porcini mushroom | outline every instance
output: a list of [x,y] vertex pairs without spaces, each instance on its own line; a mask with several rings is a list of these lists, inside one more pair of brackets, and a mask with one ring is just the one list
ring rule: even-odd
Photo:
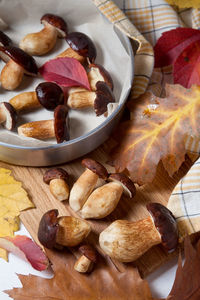
[[71,190],[69,200],[69,204],[71,208],[75,211],[79,211],[82,207],[93,190],[96,184],[99,177],[105,180],[107,179],[108,175],[108,173],[106,169],[103,165],[96,161],[92,159],[88,158],[82,160],[82,164],[86,169],[74,184]]
[[0,105],[0,124],[4,127],[9,130],[13,130],[15,128],[16,124],[17,115],[15,110],[12,106],[12,105],[6,102],[1,102]]
[[41,82],[36,88],[34,92],[24,92],[19,94],[12,98],[9,102],[18,112],[35,109],[43,106],[45,108],[48,110],[53,110],[59,105],[65,104],[64,103],[64,95],[63,91],[60,86],[59,87],[56,83],[50,82]]
[[94,44],[90,38],[85,34],[80,32],[72,32],[67,35],[66,40],[70,47],[60,54],[59,53],[58,57],[72,57],[76,59],[80,62],[82,63],[87,59],[89,63],[93,63],[95,61],[97,53],[96,52],[96,48]]
[[108,103],[112,103],[115,102],[115,98],[113,93],[109,87],[105,82],[99,81],[96,84],[96,91],[87,91],[70,93],[68,98],[68,102],[67,103],[69,107],[73,109],[77,109],[89,107],[93,107],[97,116],[99,116],[107,112],[107,107]]
[[12,40],[4,33],[0,30],[0,46],[10,46],[12,44]]
[[113,258],[117,259],[122,262],[129,262],[133,261],[137,259],[153,246],[161,243],[167,251],[175,250],[178,244],[178,231],[177,224],[175,218],[171,212],[166,207],[161,204],[157,203],[150,203],[146,205],[150,215],[148,218],[134,222],[132,222],[125,220],[117,220],[112,223],[105,230],[100,233],[99,240],[100,246],[104,251],[108,255]]
[[69,140],[69,133],[68,114],[68,110],[66,106],[64,105],[58,105],[54,111],[54,120],[45,120],[37,121],[26,123],[18,127],[18,134],[21,136],[29,137],[44,140],[56,137],[57,143],[61,143]]
[[124,174],[120,173],[116,173],[109,176],[108,180],[113,181],[108,183],[101,186],[92,192],[83,206],[81,212],[81,217],[85,219],[91,218],[96,219],[104,218],[110,214],[116,207],[121,197],[123,192],[131,198],[135,196],[136,190],[134,183]]
[[27,35],[21,40],[20,44],[20,48],[31,55],[43,55],[47,53],[54,47],[56,43],[57,37],[64,38],[67,36],[67,25],[65,21],[60,17],[56,15],[50,14],[46,14],[41,17],[41,22],[44,26],[44,28],[39,32],[35,33],[31,33]]
[[67,180],[69,176],[67,172],[64,169],[60,168],[52,168],[48,170],[44,173],[43,180],[46,184],[49,184],[49,187],[51,192],[55,197],[57,199],[60,201],[63,201],[68,199],[69,195],[69,187],[66,181],[68,181]]
[[38,69],[35,60],[28,54],[19,48],[12,46],[8,46],[6,47],[0,46],[0,57],[6,62],[7,62],[3,69],[1,73],[0,79],[2,87],[5,89],[9,90],[13,90],[17,88],[20,84],[22,80],[24,74],[27,74],[32,76],[36,76],[38,73]]
[[41,219],[39,225],[38,234],[38,238],[41,244],[45,247],[50,249],[55,247],[58,245],[70,247],[73,247],[78,245],[87,237],[91,230],[90,226],[87,222],[77,218],[69,216],[58,217],[58,209],[53,209],[46,212]]
[[90,71],[88,73],[88,78],[90,83],[91,89],[95,91],[97,88],[96,86],[97,82],[102,81],[106,83],[110,88],[112,91],[113,89],[113,81],[108,71],[102,66],[98,64],[90,64],[89,67]]
[[82,273],[91,272],[93,266],[95,262],[96,264],[97,258],[96,252],[94,248],[87,244],[79,247],[79,251],[80,251],[82,255],[76,262],[74,266],[74,269],[79,272]]

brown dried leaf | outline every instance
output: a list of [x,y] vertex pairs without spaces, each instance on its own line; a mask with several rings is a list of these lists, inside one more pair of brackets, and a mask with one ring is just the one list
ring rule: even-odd
[[100,258],[92,273],[90,275],[77,273],[73,268],[75,261],[75,259],[71,253],[48,250],[47,254],[53,265],[54,275],[53,279],[47,279],[31,275],[26,276],[22,275],[18,275],[22,283],[23,288],[13,288],[15,289],[5,292],[11,297],[16,300],[27,300],[31,299],[44,300],[91,300],[153,300],[147,281],[141,279],[138,273],[137,269],[128,266],[126,271],[123,273],[118,272],[108,258],[104,259]]
[[158,163],[161,161],[169,175],[172,176],[179,168],[184,161],[186,152],[185,145],[185,137],[189,135],[200,137],[200,87],[193,85],[191,89],[187,89],[179,85],[166,85],[166,98],[160,98],[155,96],[149,92],[143,95],[136,102],[130,102],[129,107],[131,114],[132,120],[122,123],[116,132],[116,139],[120,144],[111,152],[111,157],[113,164],[118,172],[122,172],[127,168],[133,181],[141,185],[152,181],[155,176]]

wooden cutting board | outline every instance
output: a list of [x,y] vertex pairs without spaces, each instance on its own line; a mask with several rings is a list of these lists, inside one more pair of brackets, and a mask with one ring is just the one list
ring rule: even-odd
[[[165,171],[162,165],[159,165],[156,177],[153,183],[141,187],[137,187],[137,195],[132,200],[123,196],[114,212],[106,218],[101,220],[90,221],[92,228],[92,232],[88,238],[91,243],[98,245],[98,234],[113,221],[117,219],[137,220],[145,218],[148,214],[144,206],[149,202],[159,202],[166,205],[170,195],[174,187],[182,176],[186,173],[191,165],[191,162],[188,158],[179,171],[173,178],[170,178]],[[22,212],[21,219],[23,223],[33,238],[38,242],[37,238],[37,234],[39,222],[43,214],[50,209],[57,208],[60,215],[67,215],[78,216],[69,206],[67,201],[61,203],[52,196],[49,190],[49,186],[43,183],[43,174],[47,168],[42,168],[22,167],[6,164],[2,162],[0,166],[11,169],[15,178],[23,182],[23,186],[27,191],[36,208]],[[151,249],[133,264],[137,266],[142,276],[144,277],[171,258],[174,254],[167,254],[164,250],[161,245],[154,247]],[[79,159],[61,166],[66,169],[70,176],[70,180],[69,184],[71,187],[73,183],[84,170],[81,164],[81,159]],[[104,150],[106,144],[105,144],[87,156],[101,162],[107,167],[109,171],[113,171],[111,167],[105,164],[108,158]],[[123,264],[113,261],[118,270],[122,272],[126,270],[126,264]]]

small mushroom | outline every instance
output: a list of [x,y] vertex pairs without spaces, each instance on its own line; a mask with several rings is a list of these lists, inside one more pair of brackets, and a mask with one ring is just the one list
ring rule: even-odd
[[44,28],[39,32],[35,33],[31,33],[27,35],[21,40],[20,44],[20,48],[31,55],[43,55],[47,53],[54,47],[56,43],[57,37],[64,38],[67,36],[67,25],[65,21],[60,17],[56,15],[50,14],[46,14],[41,18],[41,22],[44,26]]
[[157,203],[150,203],[146,205],[150,215],[148,218],[134,222],[132,222],[125,220],[117,220],[112,223],[105,230],[100,233],[99,240],[100,246],[104,251],[108,255],[113,258],[117,259],[122,262],[130,262],[136,260],[153,246],[161,243],[167,251],[175,250],[178,244],[178,231],[177,224],[175,218],[171,212],[166,207],[161,204]]
[[12,40],[4,33],[0,30],[0,46],[10,46],[12,44]]
[[97,116],[99,116],[105,113],[107,113],[107,107],[108,103],[112,103],[115,102],[115,98],[113,93],[109,87],[105,82],[99,81],[96,84],[96,91],[91,91],[93,92],[87,91],[70,93],[68,98],[68,102],[67,103],[69,107],[73,109],[77,109],[89,107],[93,107]]
[[93,190],[97,182],[99,177],[105,180],[107,179],[108,175],[108,173],[106,169],[103,165],[96,161],[92,159],[88,158],[82,160],[82,164],[86,169],[74,184],[71,190],[69,200],[69,204],[71,208],[75,211],[79,211],[82,207]]
[[46,212],[41,219],[39,225],[38,234],[38,238],[41,244],[45,247],[50,249],[56,247],[58,245],[70,247],[73,247],[78,245],[87,237],[91,230],[90,226],[87,222],[77,218],[69,216],[58,217],[58,209],[53,209]]
[[7,62],[3,69],[1,73],[0,79],[2,87],[5,89],[9,90],[13,90],[17,88],[20,84],[22,80],[24,74],[27,74],[32,76],[36,76],[38,73],[38,69],[35,60],[28,54],[19,48],[12,46],[8,46],[6,47],[0,46],[0,57],[6,62]]
[[112,91],[113,89],[113,81],[108,71],[102,66],[98,64],[90,64],[89,66],[90,70],[88,73],[88,77],[90,84],[92,90],[94,91],[98,88],[96,86],[97,82],[102,81],[106,83],[110,88]]
[[41,83],[36,87],[35,92],[24,92],[17,95],[11,99],[10,99],[9,103],[19,112],[23,111],[30,110],[42,107],[42,106],[48,110],[53,110],[59,105],[65,104],[64,103],[64,95],[63,91],[60,86],[59,87],[56,83],[50,82],[44,82],[42,83]]
[[46,184],[49,184],[50,189],[51,193],[55,196],[55,198],[61,201],[67,200],[69,196],[69,187],[66,181],[67,181],[68,177],[69,177],[67,172],[64,169],[60,168],[52,168],[48,170],[44,173],[43,180]]
[[81,217],[85,219],[91,218],[96,219],[100,219],[105,217],[109,215],[116,207],[121,197],[123,192],[132,199],[136,193],[136,189],[134,183],[124,174],[120,173],[116,173],[109,176],[108,180],[112,181],[96,189],[92,192],[83,206],[81,212]]
[[[67,57],[73,57],[77,59],[81,62],[84,62],[84,58],[88,58],[86,59],[90,62],[88,63],[92,63],[95,61],[97,53],[96,52],[96,48],[94,44],[90,38],[85,34],[80,32],[72,32],[67,35],[66,40],[70,47],[67,50],[60,54],[61,55]],[[78,53],[79,56],[76,57],[76,55],[74,52]],[[72,49],[73,51],[70,50]]]
[[94,248],[87,244],[79,247],[79,251],[80,251],[82,255],[76,262],[74,266],[74,269],[79,272],[82,273],[91,272],[93,268],[94,263],[96,263],[97,259],[97,257],[96,252]]
[[18,127],[18,134],[21,136],[34,138],[42,140],[44,140],[56,137],[57,143],[61,143],[69,140],[69,133],[68,114],[68,110],[66,106],[64,105],[58,105],[54,111],[54,120],[45,120],[37,121],[26,123]]
[[13,130],[15,128],[16,124],[17,115],[15,110],[12,106],[12,105],[6,102],[1,102],[0,105],[0,124],[4,127],[9,130]]

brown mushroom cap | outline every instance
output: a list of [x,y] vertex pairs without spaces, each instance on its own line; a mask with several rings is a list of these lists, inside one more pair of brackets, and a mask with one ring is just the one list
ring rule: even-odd
[[42,106],[46,108],[48,110],[53,110],[59,105],[64,104],[64,95],[63,91],[60,86],[59,87],[56,83],[50,82],[41,82],[36,88],[36,92],[38,100]]
[[[12,59],[12,60],[23,68],[27,74],[32,75],[37,75],[38,73],[38,68],[35,61],[33,57],[28,54],[21,49],[13,46],[2,47],[1,45],[0,50],[0,56],[5,62],[5,55],[7,59],[7,60]],[[1,53],[2,51],[3,55],[1,57]]]
[[148,203],[146,206],[154,221],[155,226],[160,234],[161,236],[162,243],[163,245],[168,251],[176,249],[176,248],[178,244],[178,230],[177,223],[175,218],[169,209],[159,203]]
[[12,41],[6,34],[1,31],[0,32],[0,46],[10,46],[12,43]]
[[6,102],[2,102],[1,104],[0,102],[0,118],[2,117],[6,120],[2,122],[3,127],[4,127],[9,130],[13,130],[15,128],[17,120],[17,114],[14,108],[11,104]]
[[67,180],[69,176],[67,172],[63,169],[58,167],[59,168],[52,168],[46,171],[43,177],[43,181],[47,184],[49,184],[51,180],[56,179],[60,179]]
[[43,15],[40,21],[41,21],[41,23],[45,25],[45,22],[49,23],[51,25],[56,28],[59,34],[59,37],[66,37],[68,32],[68,28],[67,24],[64,20],[64,19],[56,15],[52,14],[47,14]]
[[135,196],[136,192],[136,190],[135,186],[133,182],[129,177],[122,173],[114,173],[109,176],[108,180],[111,181],[117,182],[122,185],[123,189],[124,189],[124,193],[131,198]]
[[64,105],[58,105],[54,111],[54,126],[55,134],[57,141],[57,143],[61,143],[69,140],[69,133],[68,114],[68,110],[66,106]]
[[88,158],[82,160],[82,165],[86,168],[87,168],[92,171],[92,172],[96,174],[101,178],[105,180],[108,178],[108,173],[105,167],[100,163],[92,159]]
[[95,263],[97,261],[97,257],[95,249],[91,246],[87,244],[85,245],[83,245],[79,247],[79,251],[91,261]]
[[58,211],[57,209],[53,209],[46,212],[41,219],[39,225],[38,234],[38,238],[41,244],[45,247],[50,249],[54,247],[56,244],[56,237],[58,229]]
[[94,102],[94,109],[97,116],[99,116],[107,112],[107,107],[108,103],[112,103],[115,102],[115,98],[113,93],[109,86],[104,82],[100,81],[96,84],[97,91],[96,89],[96,98]]
[[94,44],[90,38],[85,34],[80,32],[72,32],[67,35],[66,40],[70,47],[80,55],[84,57],[88,57],[90,61],[91,62],[93,63],[95,61],[97,53],[96,52],[96,48]]
[[90,69],[94,68],[98,69],[99,72],[104,79],[105,83],[109,86],[112,91],[113,89],[113,81],[109,73],[102,65],[96,64],[90,64],[89,67]]

